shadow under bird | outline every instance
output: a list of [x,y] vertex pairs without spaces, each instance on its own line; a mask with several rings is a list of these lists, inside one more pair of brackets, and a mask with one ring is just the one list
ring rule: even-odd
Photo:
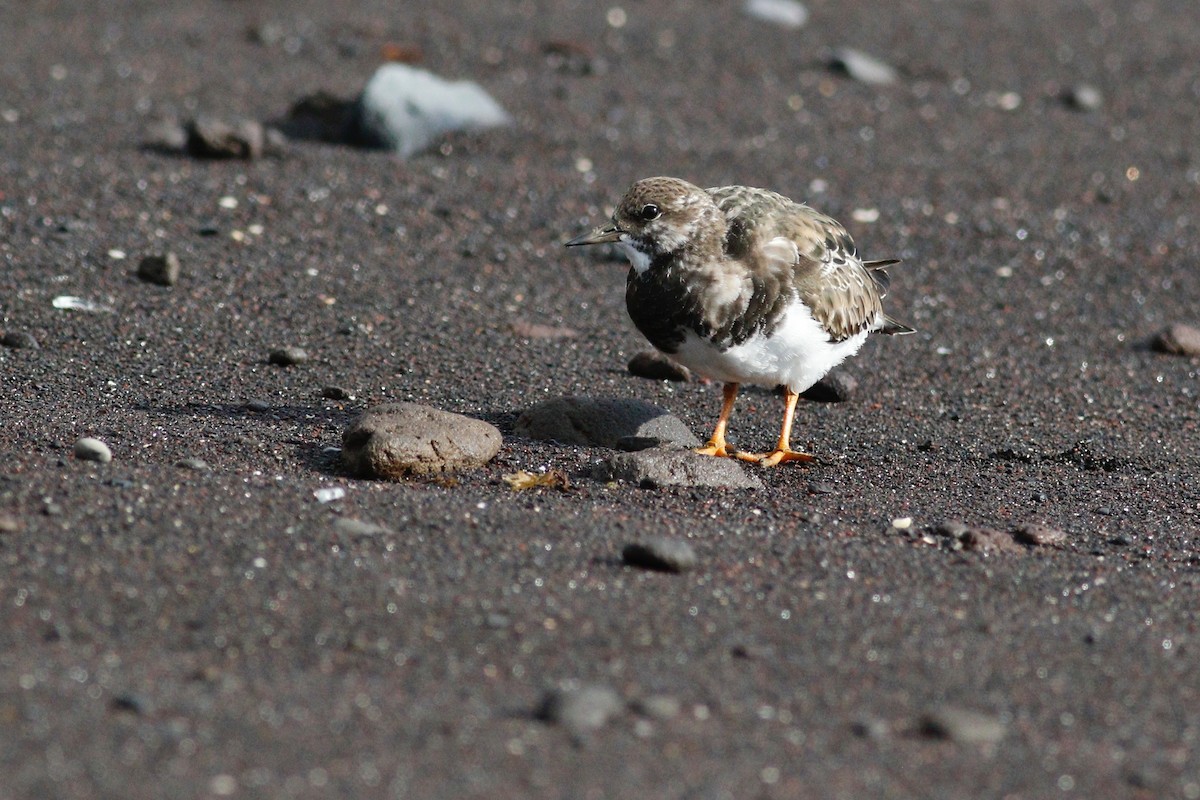
[[[881,303],[889,282],[884,268],[897,260],[862,261],[848,232],[836,220],[769,190],[737,185],[705,189],[674,177],[652,177],[635,182],[618,203],[610,223],[566,242],[567,246],[613,243],[621,249],[632,264],[626,283],[626,307],[636,327],[659,350],[694,372],[724,383],[722,409],[707,445],[696,452],[714,456],[734,456],[770,467],[785,461],[811,461],[812,456],[789,447],[797,397],[861,347],[870,333],[906,334],[914,331],[884,314]],[[780,437],[774,450],[764,454],[730,451],[725,432],[741,383],[785,387],[786,402]]]

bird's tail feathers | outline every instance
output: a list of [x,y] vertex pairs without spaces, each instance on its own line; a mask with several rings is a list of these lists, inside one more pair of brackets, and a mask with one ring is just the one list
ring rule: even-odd
[[879,330],[880,333],[891,335],[903,335],[915,333],[916,329],[903,324],[888,316],[884,315],[883,320],[883,325]]

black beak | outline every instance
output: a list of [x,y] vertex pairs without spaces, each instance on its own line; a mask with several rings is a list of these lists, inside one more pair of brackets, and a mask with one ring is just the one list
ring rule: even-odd
[[623,232],[614,224],[609,224],[598,228],[588,233],[576,237],[565,243],[567,247],[617,242],[620,238]]

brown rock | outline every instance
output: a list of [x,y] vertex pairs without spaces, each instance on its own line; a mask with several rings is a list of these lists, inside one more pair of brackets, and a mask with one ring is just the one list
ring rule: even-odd
[[1151,346],[1154,350],[1169,354],[1191,356],[1200,356],[1200,328],[1178,323],[1173,323],[1161,331],[1152,339]]
[[393,403],[370,408],[344,431],[342,460],[349,471],[362,477],[395,480],[415,475],[435,474],[482,466],[495,456],[502,443],[501,433],[493,426],[483,421],[413,403]]

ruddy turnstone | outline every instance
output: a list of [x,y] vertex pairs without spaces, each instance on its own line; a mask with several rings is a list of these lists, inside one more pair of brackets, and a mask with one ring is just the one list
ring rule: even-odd
[[[635,182],[620,201],[609,224],[566,242],[567,246],[615,243],[632,263],[626,286],[627,309],[635,325],[655,347],[698,374],[724,382],[723,404],[712,436],[700,453],[716,456],[735,456],[771,467],[785,461],[810,461],[812,456],[789,447],[797,397],[861,347],[870,333],[903,334],[914,332],[883,313],[881,302],[889,282],[884,267],[897,261],[862,261],[850,236],[836,220],[774,192],[742,185],[703,189],[678,178],[654,177]],[[786,387],[786,402],[780,437],[774,450],[764,455],[730,451],[725,432],[741,383]]]

